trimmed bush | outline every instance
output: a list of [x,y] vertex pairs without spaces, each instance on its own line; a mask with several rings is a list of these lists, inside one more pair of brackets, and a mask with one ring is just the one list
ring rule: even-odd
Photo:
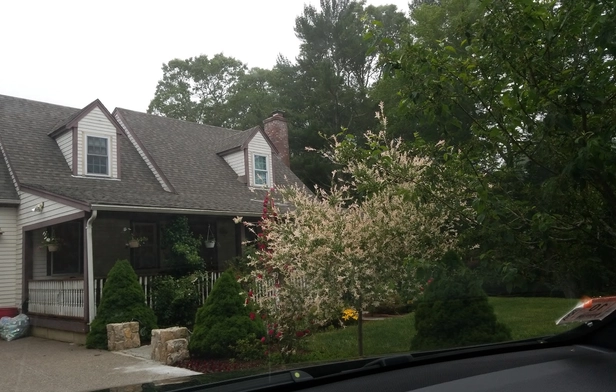
[[206,358],[230,358],[235,356],[237,350],[235,348],[238,341],[248,339],[253,335],[258,338],[264,336],[264,330],[259,318],[251,320],[249,307],[245,306],[244,297],[240,294],[241,289],[239,284],[230,273],[226,272],[216,281],[212,290],[205,303],[197,312],[194,329],[189,344],[189,350],[192,356]]
[[426,350],[473,345],[505,341],[511,339],[510,331],[506,326],[498,322],[492,307],[488,302],[488,297],[481,287],[480,281],[460,262],[457,255],[450,253],[442,259],[443,270],[426,286],[423,297],[418,301],[415,316],[415,328],[417,332],[411,343],[411,350]]
[[192,283],[195,278],[193,275],[185,277],[177,278],[170,276],[159,276],[154,278],[152,285],[153,309],[157,317],[159,327],[164,328],[176,326],[183,326],[192,329],[197,311],[199,307],[199,293],[196,284]]
[[106,324],[115,323],[138,321],[140,326],[141,339],[146,341],[151,338],[151,330],[157,328],[156,317],[153,311],[146,305],[144,292],[133,269],[127,260],[118,260],[110,271],[106,282],[103,288],[101,303],[97,310],[97,314],[91,325],[86,341],[87,348],[107,349],[107,335]]

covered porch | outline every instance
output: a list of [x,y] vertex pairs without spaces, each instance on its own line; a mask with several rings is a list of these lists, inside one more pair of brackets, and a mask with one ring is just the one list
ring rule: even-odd
[[[152,305],[151,287],[153,278],[168,271],[173,267],[169,260],[168,245],[164,240],[165,230],[178,215],[158,213],[99,211],[91,215],[87,214],[67,220],[46,222],[37,226],[24,228],[24,246],[23,307],[31,319],[32,327],[78,334],[88,333],[89,324],[94,318],[102,296],[102,291],[107,274],[117,260],[126,259],[130,261],[138,276],[146,297],[146,304]],[[201,241],[200,254],[209,273],[207,278],[197,283],[203,302],[221,271],[227,268],[229,260],[242,253],[242,242],[248,237],[245,228],[234,223],[231,216],[194,215],[187,215],[189,227],[195,236],[200,236],[204,239],[213,235],[216,241],[212,247],[206,246],[205,241]],[[142,239],[140,246],[134,247],[129,244],[129,235]],[[46,246],[46,240],[49,236],[59,243],[57,247]]]

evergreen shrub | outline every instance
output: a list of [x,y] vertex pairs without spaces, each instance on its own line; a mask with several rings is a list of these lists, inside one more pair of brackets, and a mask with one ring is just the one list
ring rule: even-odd
[[157,321],[154,312],[146,305],[144,292],[133,269],[127,260],[118,260],[110,271],[106,282],[103,288],[101,302],[97,310],[97,314],[90,327],[86,340],[86,348],[107,349],[107,324],[135,321],[139,322],[142,341],[149,341],[151,337],[151,330],[157,328]]
[[245,298],[241,293],[241,288],[230,272],[225,272],[216,282],[205,303],[197,312],[194,328],[189,344],[189,350],[192,357],[211,358],[233,358],[237,352],[236,348],[238,341],[253,337],[260,338],[264,336],[264,329],[259,317],[250,318],[250,307],[245,305]]
[[481,283],[460,261],[456,254],[450,252],[444,256],[441,262],[442,269],[426,287],[423,296],[417,302],[417,307],[415,313],[415,324],[416,334],[411,343],[411,350],[426,350],[474,345],[499,342],[511,339],[510,330],[503,324],[498,322],[486,294],[482,288]]

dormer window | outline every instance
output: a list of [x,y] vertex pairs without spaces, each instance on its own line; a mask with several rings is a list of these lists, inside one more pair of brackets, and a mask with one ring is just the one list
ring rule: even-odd
[[258,155],[254,154],[254,184],[257,186],[268,186],[268,177],[269,177],[267,161],[267,156],[263,155]]
[[100,175],[109,176],[109,139],[105,137],[101,137],[87,136],[87,175]]

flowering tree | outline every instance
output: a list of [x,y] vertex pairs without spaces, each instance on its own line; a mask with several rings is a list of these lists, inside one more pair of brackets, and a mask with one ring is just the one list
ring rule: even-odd
[[415,190],[431,160],[415,156],[404,148],[401,140],[387,141],[385,131],[377,133],[366,133],[366,150],[353,143],[335,141],[328,158],[344,164],[343,169],[333,175],[333,185],[329,191],[317,188],[314,195],[296,186],[275,189],[286,205],[293,206],[284,212],[274,203],[270,193],[265,201],[263,215],[259,225],[257,257],[248,264],[253,268],[249,279],[259,281],[266,279],[273,283],[273,292],[255,297],[258,307],[276,322],[281,343],[288,339],[282,350],[293,351],[292,339],[311,324],[323,324],[340,316],[340,311],[346,306],[352,306],[359,312],[358,342],[359,356],[363,355],[362,312],[372,305],[376,305],[392,290],[405,265],[437,260],[456,244],[455,220],[450,218],[447,211],[432,201],[422,199]]

